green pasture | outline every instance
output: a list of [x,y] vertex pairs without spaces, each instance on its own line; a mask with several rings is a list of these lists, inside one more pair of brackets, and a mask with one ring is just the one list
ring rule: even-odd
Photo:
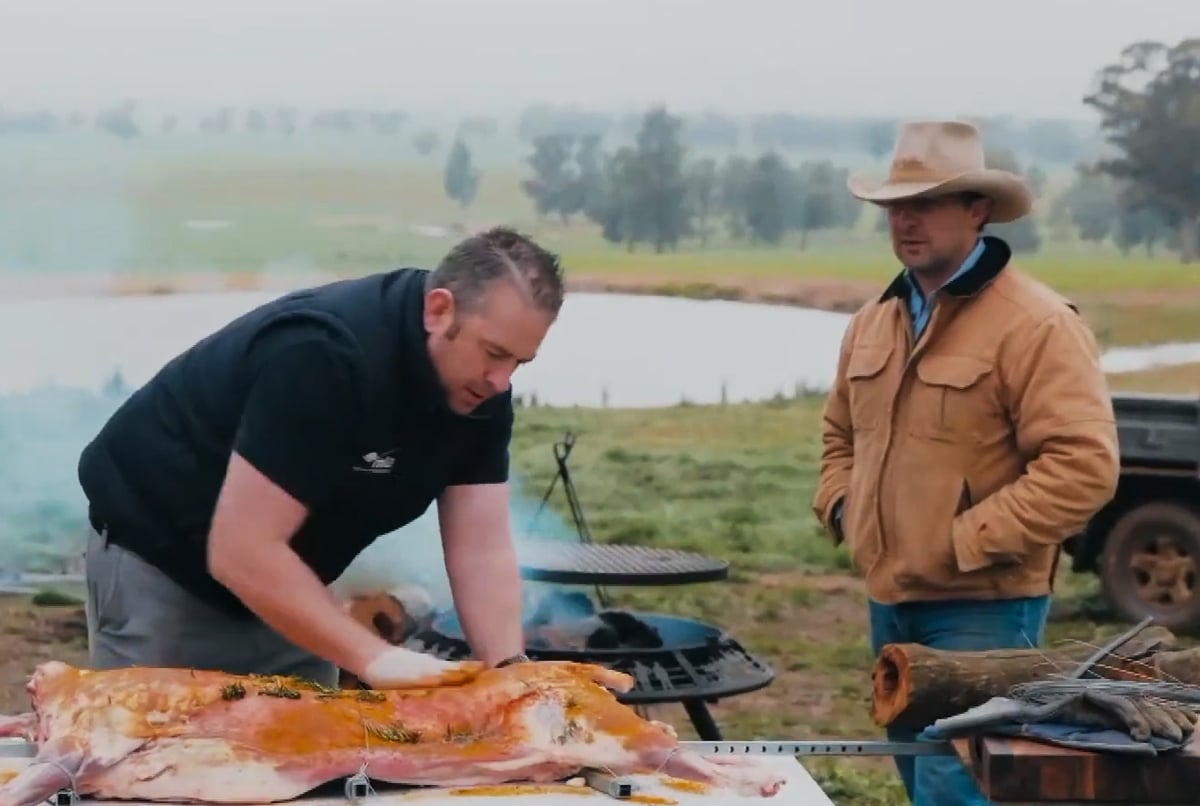
[[[884,240],[874,230],[874,210],[867,207],[855,231],[817,232],[803,251],[794,240],[780,248],[755,248],[728,238],[721,229],[703,249],[694,238],[672,253],[659,255],[609,244],[582,218],[540,220],[519,184],[529,173],[516,157],[484,164],[477,199],[464,209],[447,198],[442,188],[440,157],[383,152],[377,141],[369,140],[360,151],[345,145],[329,150],[291,145],[251,148],[108,144],[61,145],[59,151],[31,143],[0,156],[0,182],[10,239],[7,270],[73,271],[77,265],[106,265],[112,271],[164,272],[207,270],[254,272],[295,265],[341,272],[369,271],[400,262],[435,260],[458,233],[501,222],[533,231],[563,253],[573,274],[626,276],[646,273],[701,278],[731,275],[876,280],[889,276],[895,266]],[[1047,242],[1038,254],[1022,258],[1023,265],[1064,291],[1178,287],[1190,283],[1189,274],[1170,259],[1122,258],[1112,247],[1084,247],[1073,241]],[[1056,192],[1070,177],[1061,170],[1049,175],[1046,192]],[[788,155],[795,162],[809,155]],[[839,163],[862,162],[848,157]]]
[[[749,284],[768,282],[786,299],[819,305],[802,292],[818,281],[881,287],[897,270],[885,236],[875,230],[876,210],[867,206],[854,230],[816,232],[802,249],[797,235],[778,247],[756,247],[731,238],[719,224],[706,246],[694,238],[663,254],[606,243],[592,224],[581,217],[540,219],[519,184],[528,175],[516,149],[486,152],[477,199],[465,208],[450,201],[442,189],[440,153],[424,159],[399,146],[390,151],[376,139],[322,146],[320,142],[256,144],[250,139],[219,147],[196,142],[97,143],[94,138],[51,145],[29,141],[0,155],[0,272],[37,272],[48,277],[89,271],[131,277],[156,288],[171,289],[173,276],[215,273],[237,276],[239,285],[252,287],[260,276],[301,272],[352,275],[403,265],[431,265],[462,234],[501,222],[532,232],[563,256],[569,277],[596,285],[684,296],[739,297]],[[1121,255],[1113,246],[1054,239],[1043,225],[1041,250],[1018,258],[1021,266],[1079,302],[1106,345],[1200,339],[1199,295],[1194,266],[1183,266],[1173,256]],[[1040,209],[1071,180],[1069,168],[1049,170]],[[850,155],[839,162],[866,168],[861,157]],[[812,155],[787,155],[795,163]]]

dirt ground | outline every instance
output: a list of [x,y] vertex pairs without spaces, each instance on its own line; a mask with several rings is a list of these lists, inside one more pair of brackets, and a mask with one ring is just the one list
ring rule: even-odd
[[0,713],[13,714],[29,710],[29,699],[24,687],[37,664],[52,660],[81,665],[86,664],[86,624],[82,606],[34,606],[29,596],[0,596]]
[[[682,281],[678,272],[661,274],[643,273],[633,275],[573,274],[567,278],[567,291],[601,293],[649,294],[788,305],[838,312],[852,312],[882,291],[880,283],[849,279],[790,276],[707,275],[693,281]],[[48,275],[0,274],[0,299],[73,296],[166,294],[171,293],[211,293],[225,291],[270,291],[281,293],[341,279],[337,273],[281,272],[277,273],[180,271],[165,275],[154,273],[67,273]],[[1114,308],[1141,319],[1164,306],[1172,310],[1183,309],[1188,316],[1200,302],[1200,287],[1193,289],[1156,289],[1074,293],[1071,298],[1084,309],[1099,317],[1095,324],[1103,329],[1114,324],[1106,321]],[[1166,332],[1148,340],[1172,340],[1172,333]],[[1116,322],[1118,330],[1128,323]]]
[[749,276],[732,274],[727,277],[710,277],[690,283],[681,283],[678,274],[657,276],[650,274],[617,277],[592,275],[576,275],[567,283],[571,291],[637,294],[658,294],[788,305],[831,311],[852,312],[882,291],[878,283],[832,278]]
[[[570,276],[568,291],[660,294],[794,305],[834,311],[852,311],[879,291],[877,284],[837,279],[773,277],[749,277],[733,274],[728,277],[707,277],[701,281],[681,285],[678,274],[621,276],[579,274]],[[146,274],[115,274],[0,275],[0,298],[59,296],[200,293],[243,290],[286,291],[317,285],[338,279],[337,274],[205,272],[174,272],[169,275]]]

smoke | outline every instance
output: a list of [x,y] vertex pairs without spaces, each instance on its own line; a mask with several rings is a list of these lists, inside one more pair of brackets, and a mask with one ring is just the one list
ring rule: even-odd
[[[79,454],[131,391],[118,373],[99,391],[46,385],[27,392],[0,395],[0,539],[0,572],[77,573],[88,531],[86,503],[76,477]],[[438,611],[453,608],[434,504],[415,522],[375,540],[330,587],[339,598],[420,589]],[[543,490],[528,490],[519,478],[514,480],[510,517],[521,557],[527,560],[536,553],[536,540],[580,540],[573,526],[554,509],[563,506],[563,487],[557,486],[554,499],[539,512]],[[547,589],[558,587],[527,581],[527,601],[532,608]],[[553,460],[547,443],[547,461]]]
[[0,518],[0,570],[48,573],[76,573],[88,530],[86,506],[76,478],[79,454],[127,394],[117,378],[100,392],[47,386],[25,393],[0,395]]
[[[418,520],[379,538],[361,554],[330,587],[335,595],[343,599],[389,592],[407,604],[424,597],[429,607],[446,612],[454,607],[446,569],[435,503]],[[535,494],[518,478],[513,480],[510,510],[513,535],[520,558],[526,562],[536,559],[538,548],[549,540],[579,541],[579,536],[573,525],[555,511],[554,498],[540,511],[542,490]],[[524,584],[526,611],[531,613],[549,590],[559,590],[560,586],[528,581]],[[556,490],[556,495],[564,496],[561,485]]]

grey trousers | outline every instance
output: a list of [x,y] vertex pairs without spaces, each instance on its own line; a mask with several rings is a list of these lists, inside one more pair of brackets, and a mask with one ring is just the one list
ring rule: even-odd
[[332,688],[338,684],[338,670],[334,665],[295,646],[259,619],[238,620],[195,597],[153,566],[125,548],[110,543],[92,531],[85,555],[86,611],[90,667],[97,670],[141,666],[206,669],[238,674],[283,674],[300,676]]

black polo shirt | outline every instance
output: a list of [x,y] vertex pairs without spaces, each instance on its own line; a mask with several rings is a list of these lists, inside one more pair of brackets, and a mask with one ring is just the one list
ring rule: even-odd
[[82,453],[78,471],[94,525],[107,528],[111,541],[134,551],[201,598],[244,616],[249,611],[207,572],[206,543],[212,515],[232,450],[238,453],[311,510],[291,545],[326,584],[334,580],[371,541],[418,518],[447,486],[507,481],[513,413],[510,392],[493,398],[465,417],[449,410],[427,350],[423,320],[424,270],[403,269],[289,294],[243,315],[173,359],[122,405]]

